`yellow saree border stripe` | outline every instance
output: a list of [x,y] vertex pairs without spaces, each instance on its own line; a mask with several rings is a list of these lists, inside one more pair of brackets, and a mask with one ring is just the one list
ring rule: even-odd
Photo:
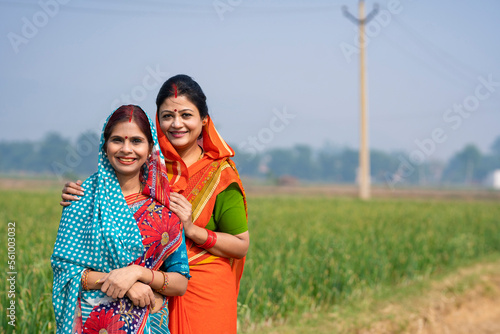
[[204,250],[200,252],[191,257],[188,258],[188,262],[191,262],[202,256],[208,252],[205,250]]
[[201,257],[205,255],[210,254],[205,250],[201,251],[203,252],[198,253],[193,256],[188,258],[188,262],[190,267],[193,266],[209,263],[210,263],[220,258],[219,256],[211,255],[210,255],[204,259],[200,260],[200,261],[193,264],[191,264],[192,262]]
[[194,265],[199,265],[207,263],[210,263],[216,260],[221,257],[212,255],[207,258],[201,261]]
[[[205,184],[198,194],[195,197],[192,203],[193,208],[193,221],[196,221],[206,204],[206,203],[215,190],[214,185],[217,185],[220,179],[220,173],[222,164],[217,167],[215,172]],[[200,207],[200,203],[205,203],[203,204]]]
[[204,208],[216,189],[220,180],[221,174],[223,170],[232,166],[225,160],[220,166],[212,178],[205,185],[198,195],[193,203],[194,210],[193,211],[193,219],[194,223],[197,220]]

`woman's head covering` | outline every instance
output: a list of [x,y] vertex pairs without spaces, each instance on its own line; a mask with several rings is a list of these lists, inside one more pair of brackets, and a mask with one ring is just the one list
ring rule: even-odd
[[[96,271],[105,272],[126,266],[143,254],[144,248],[141,234],[132,213],[126,203],[114,170],[108,159],[104,150],[104,130],[111,116],[110,114],[104,125],[101,136],[98,166],[98,171],[88,178],[82,185],[85,190],[85,195],[78,201],[64,208],[53,253],[51,258],[51,262],[54,273],[53,302],[57,325],[58,333],[71,333],[78,298],[83,292],[85,299],[100,298],[105,296],[100,290],[82,291],[80,282],[82,273],[85,268],[91,268]],[[154,142],[152,152],[145,165],[140,179],[145,182],[143,194],[153,198],[168,208],[169,194],[170,190],[162,154],[159,147],[154,125],[148,116],[149,124]]]
[[[215,128],[210,116],[206,116],[208,120],[202,129],[202,138],[199,142],[199,145],[204,149],[204,157],[193,166],[198,170],[215,160],[234,156],[234,152],[230,146],[225,142]],[[158,139],[161,150],[165,158],[167,165],[168,176],[172,190],[176,192],[182,192],[185,188],[190,175],[187,167],[164,133],[160,130],[158,134]],[[158,118],[157,116],[156,121],[156,127],[161,130]]]

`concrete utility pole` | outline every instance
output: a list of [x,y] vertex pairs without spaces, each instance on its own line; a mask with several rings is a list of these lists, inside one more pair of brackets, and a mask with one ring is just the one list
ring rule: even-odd
[[342,6],[342,11],[346,17],[359,26],[360,59],[360,90],[361,122],[360,127],[361,137],[359,155],[359,197],[365,200],[369,199],[371,195],[370,188],[370,162],[368,142],[368,123],[366,107],[366,99],[365,88],[366,84],[365,77],[365,34],[364,32],[365,24],[369,22],[378,12],[378,5],[375,5],[373,10],[365,17],[364,0],[359,0],[359,19],[350,14],[346,6]]

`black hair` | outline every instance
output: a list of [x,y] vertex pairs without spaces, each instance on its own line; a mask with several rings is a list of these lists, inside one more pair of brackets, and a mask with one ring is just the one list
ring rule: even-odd
[[189,76],[184,74],[180,74],[170,78],[164,83],[160,89],[156,99],[157,111],[157,117],[159,117],[158,113],[160,107],[166,99],[172,96],[184,96],[192,103],[196,106],[202,119],[208,115],[208,107],[206,101],[206,97],[198,83]]
[[120,123],[125,122],[131,122],[132,120],[135,122],[146,137],[149,144],[152,147],[154,143],[148,118],[143,110],[139,106],[133,105],[122,105],[112,114],[108,121],[104,130],[104,145],[103,147],[106,152],[107,147],[107,143],[112,132],[115,126]]

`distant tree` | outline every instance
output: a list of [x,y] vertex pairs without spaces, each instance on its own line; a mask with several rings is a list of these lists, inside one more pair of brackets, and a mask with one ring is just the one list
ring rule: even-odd
[[485,155],[487,156],[482,156],[475,171],[475,175],[478,180],[483,180],[488,177],[490,173],[497,169],[500,169],[500,154],[499,156],[491,155]]
[[356,173],[358,166],[358,151],[347,148],[341,149],[323,148],[318,154],[317,160],[319,165],[318,172],[322,180],[332,181],[338,183],[351,183],[355,181],[356,177]]
[[435,160],[431,160],[425,164],[426,171],[427,175],[427,180],[426,180],[428,184],[439,184],[442,178],[442,175],[444,170],[446,166],[446,163],[441,161]]
[[495,155],[499,157],[500,157],[500,136],[498,136],[495,140],[491,146],[491,150],[493,153]]
[[370,173],[372,177],[372,183],[376,183],[385,182],[386,180],[385,176],[396,172],[399,166],[399,162],[397,158],[389,154],[379,150],[373,149],[370,153]]
[[480,181],[476,174],[478,172],[477,168],[482,157],[480,150],[474,144],[470,144],[452,157],[444,171],[443,175],[443,179],[445,182],[469,184],[473,182]]
[[300,179],[307,180],[313,180],[319,178],[319,174],[320,168],[315,160],[314,161],[313,151],[310,146],[304,145],[297,145],[293,147],[294,158],[294,162],[292,175]]
[[273,176],[278,177],[285,175],[293,175],[295,176],[294,172],[295,168],[294,167],[296,160],[294,155],[291,149],[272,149],[267,152],[271,159],[268,164],[269,170]]
[[491,155],[482,156],[478,164],[478,166],[475,172],[476,177],[480,180],[484,180],[486,178],[495,170],[500,168],[500,135],[494,141],[490,148],[492,153]]
[[36,157],[34,149],[34,143],[27,141],[21,142],[0,142],[0,171],[4,172],[8,172],[33,171],[36,165]]
[[73,156],[74,162],[73,173],[82,176],[89,176],[97,170],[98,153],[99,149],[99,144],[100,138],[98,134],[92,131],[88,131],[81,134],[76,140],[74,144],[68,154]]
[[59,164],[68,168],[70,167],[68,151],[71,147],[69,140],[62,138],[60,134],[53,132],[51,132],[44,136],[37,152],[38,163],[35,167],[35,171],[41,173],[47,173],[57,174],[58,169],[57,167]]
[[253,177],[259,176],[260,172],[259,171],[259,165],[261,160],[261,156],[257,153],[251,153],[238,149],[234,144],[233,148],[235,152],[235,156],[232,158],[237,168],[240,175],[255,176]]
[[346,147],[341,153],[339,159],[340,157],[340,162],[341,182],[348,183],[355,182],[358,168],[359,164],[359,154],[357,150],[353,150]]
[[341,160],[338,152],[322,149],[318,154],[318,164],[320,176],[320,179],[328,181],[341,182],[342,178],[341,171]]

